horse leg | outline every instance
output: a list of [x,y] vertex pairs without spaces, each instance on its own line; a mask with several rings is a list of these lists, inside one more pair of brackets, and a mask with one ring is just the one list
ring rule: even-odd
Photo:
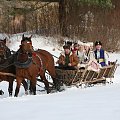
[[33,85],[32,87],[33,95],[36,95],[36,85]]
[[9,83],[8,91],[9,93],[9,97],[13,96],[12,95],[13,89],[13,80],[10,80]]
[[30,93],[34,95],[36,95],[36,77],[30,81]]
[[52,79],[56,90],[59,91],[60,91],[60,81],[56,79],[56,76],[55,69],[49,69],[48,71]]
[[28,94],[28,85],[26,81],[24,80],[23,79],[22,83],[25,90],[25,94]]
[[45,85],[46,91],[47,89],[47,94],[51,93],[50,92],[49,86],[49,82],[47,80],[45,76],[45,74],[41,74],[43,75],[40,75],[41,79],[41,81],[42,79]]
[[13,96],[18,97],[18,93],[19,93],[20,86],[23,80],[23,78],[16,77],[17,83],[16,90],[15,91],[15,95]]
[[30,83],[29,89],[31,96],[33,93],[33,89],[35,88],[32,88],[33,84],[31,80]]

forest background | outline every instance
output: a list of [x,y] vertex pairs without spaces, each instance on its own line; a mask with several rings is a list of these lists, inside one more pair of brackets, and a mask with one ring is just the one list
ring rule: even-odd
[[0,0],[0,33],[4,33],[9,35],[18,33],[29,32],[32,34],[38,34],[42,36],[50,36],[55,37],[59,44],[63,43],[64,39],[67,38],[71,39],[74,41],[80,40],[83,42],[94,42],[98,40],[102,41],[103,45],[104,48],[110,51],[116,51],[120,50],[120,39],[119,41],[120,35],[120,1],[118,0]]

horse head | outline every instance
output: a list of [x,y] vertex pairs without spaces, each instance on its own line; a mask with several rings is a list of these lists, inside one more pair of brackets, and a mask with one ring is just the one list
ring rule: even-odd
[[29,37],[24,37],[24,34],[23,34],[20,47],[24,54],[25,53],[32,53],[33,52],[33,48],[31,39],[32,35]]
[[20,48],[17,52],[15,59],[15,65],[20,68],[24,68],[29,67],[29,64],[30,66],[32,62],[32,58],[33,48],[31,39],[32,35],[29,37],[24,37],[24,34],[23,34],[21,42]]

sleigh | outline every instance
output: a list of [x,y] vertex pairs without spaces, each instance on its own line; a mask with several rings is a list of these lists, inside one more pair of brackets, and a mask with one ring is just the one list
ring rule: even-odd
[[[105,84],[107,83],[112,83],[112,81],[113,83],[112,78],[114,78],[114,75],[117,67],[118,65],[116,60],[115,62],[111,62],[110,65],[102,67],[103,68],[100,68],[99,72],[98,72],[91,70],[84,69],[76,70],[64,70],[56,68],[57,79],[63,84],[65,84],[67,86],[75,85],[78,86],[85,84],[86,86],[91,85],[93,85],[97,83],[101,83]],[[109,78],[109,82],[107,80],[107,78]]]
[[[67,86],[75,86],[77,87],[85,85],[83,86],[86,87],[90,87],[96,84],[100,84],[100,83],[104,84],[109,83],[113,83],[113,79],[111,79],[115,77],[114,76],[116,70],[119,65],[119,63],[118,65],[116,60],[115,62],[111,62],[110,65],[100,68],[99,72],[98,72],[91,70],[86,69],[72,70],[65,70],[56,68],[55,71],[56,69],[56,78],[59,82],[59,85],[62,86],[63,86],[63,84]],[[0,72],[0,75],[8,76],[17,77],[14,74],[10,73],[8,73]],[[51,86],[51,90],[55,88],[53,87],[52,86],[54,86],[52,82],[49,82],[50,87]],[[42,80],[37,78],[37,81],[42,82],[43,82]],[[41,87],[38,83],[37,85]],[[48,72],[47,74],[49,74]],[[109,78],[109,82],[108,80]]]

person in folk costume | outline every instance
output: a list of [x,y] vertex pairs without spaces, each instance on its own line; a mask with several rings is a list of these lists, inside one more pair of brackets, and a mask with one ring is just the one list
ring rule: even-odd
[[85,54],[84,46],[80,45],[77,43],[75,43],[73,47],[75,48],[72,50],[73,54],[76,54],[78,57],[80,61],[81,64],[81,62],[84,63],[84,62],[87,57]]
[[84,68],[85,66],[85,61],[87,57],[85,54],[84,46],[82,45],[77,44],[79,43],[74,43],[74,47],[73,45],[74,49],[72,50],[73,54],[77,55],[77,56],[79,60],[78,68]]
[[87,57],[85,52],[87,52],[85,50],[84,43],[81,43],[79,46],[79,55],[78,56],[81,64],[85,64],[86,63],[86,59],[88,59],[88,57]]
[[60,56],[58,62],[57,60],[57,64],[59,64],[58,68],[68,70],[73,70],[77,69],[77,64],[78,66],[79,61],[77,56],[71,52],[70,47],[69,45],[65,45],[63,46],[64,52],[62,52]]
[[78,43],[74,43],[72,51],[74,55],[75,53],[78,57],[79,53],[79,44]]
[[95,55],[95,58],[97,61],[102,67],[107,65],[107,55],[105,51],[105,50],[102,49],[102,45],[101,41],[97,41],[96,40],[95,45],[96,50],[94,51]]
[[93,50],[93,43],[92,42],[88,44],[90,45],[89,49],[88,58],[88,62],[86,68],[87,70],[91,70],[97,72],[99,72],[101,66],[97,61],[95,58],[95,54]]
[[90,60],[94,60],[95,58],[95,54],[93,48],[93,43],[91,42],[92,43],[88,43],[90,44],[88,56],[88,63]]
[[85,61],[87,64],[88,60],[88,57],[90,49],[90,45],[88,43],[84,43],[85,55],[87,56]]

